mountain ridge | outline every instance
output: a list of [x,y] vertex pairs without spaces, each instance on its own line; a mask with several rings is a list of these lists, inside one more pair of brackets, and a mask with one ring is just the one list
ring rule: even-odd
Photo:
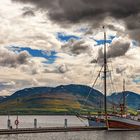
[[[79,85],[72,84],[68,85],[62,85],[55,87],[36,87],[26,88],[15,92],[15,93],[1,101],[0,104],[0,110],[4,110],[4,108],[7,108],[7,110],[14,111],[14,112],[18,110],[18,112],[22,112],[20,111],[26,112],[28,109],[28,112],[36,112],[31,110],[37,110],[36,113],[40,112],[40,110],[43,110],[45,114],[46,113],[54,113],[52,112],[58,113],[62,112],[69,113],[69,109],[70,110],[78,111],[82,109],[84,113],[86,111],[91,111],[95,110],[95,109],[99,103],[97,99],[97,98],[101,98],[103,100],[104,97],[102,93],[99,91],[88,86],[84,85]],[[90,98],[89,98],[86,103],[86,107],[82,104],[85,104],[85,99],[86,99],[89,92],[90,90],[91,92]]]
[[[88,86],[84,85],[81,85],[72,84],[68,85],[61,85],[54,87],[34,87],[22,89],[16,92],[10,96],[2,99],[0,102],[0,109],[1,115],[5,110],[6,107],[6,110],[12,112],[13,114],[17,112],[21,114],[63,114],[68,113],[69,115],[71,111],[75,112],[79,112],[79,109],[84,114],[88,112],[98,112],[99,110],[103,112],[103,108],[104,102],[103,104],[104,99],[104,95],[99,91]],[[128,91],[126,91],[126,93],[128,101],[128,107],[132,108],[136,110],[138,108],[140,101],[140,95],[136,93]],[[107,97],[108,103],[108,107],[112,108],[111,107],[112,98],[113,99],[115,98],[114,102],[117,104],[122,95],[121,93],[113,93],[112,95]],[[88,99],[87,98],[90,91],[91,93]],[[134,102],[131,100],[133,98]],[[87,102],[84,101],[87,100]]]
[[136,109],[140,108],[140,95],[137,93],[130,91],[123,91],[125,92],[113,93],[110,97],[109,95],[108,99],[113,100],[114,100],[115,103],[122,102],[123,93],[124,93],[126,102],[126,106],[127,105],[132,108]]

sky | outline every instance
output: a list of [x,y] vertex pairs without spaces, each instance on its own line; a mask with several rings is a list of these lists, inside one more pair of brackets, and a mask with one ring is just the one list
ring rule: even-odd
[[[27,87],[44,86],[53,86],[71,84],[81,84],[91,86],[99,72],[103,63],[104,31],[102,27],[105,26],[107,38],[106,42],[107,46],[108,72],[107,76],[108,86],[108,94],[122,91],[122,82],[124,78],[126,81],[126,90],[140,93],[140,6],[140,0],[135,0],[135,4],[132,0],[118,0],[114,2],[113,0],[106,0],[106,3],[102,0],[51,0],[53,1],[47,0],[0,0],[0,95],[11,95],[16,91]],[[99,90],[103,91],[102,87],[103,83],[103,74],[101,73],[95,87]]]

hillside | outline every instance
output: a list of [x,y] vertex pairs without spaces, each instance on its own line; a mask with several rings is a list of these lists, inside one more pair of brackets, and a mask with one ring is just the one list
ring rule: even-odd
[[[99,104],[102,99],[102,102],[104,97],[102,93],[98,91],[87,86],[81,85],[74,85],[70,84],[72,85],[63,85],[55,87],[36,87],[23,89],[16,92],[10,96],[1,100],[0,104],[0,108],[1,114],[6,113],[5,109],[8,111],[12,112],[14,114],[18,112],[18,113],[23,114],[66,114],[64,113],[72,114],[75,112],[79,112],[81,109],[81,112],[86,113],[90,111],[91,112],[95,112],[99,108]],[[90,90],[91,90],[91,94],[86,103],[85,102],[85,101]]]
[[[136,93],[129,91],[125,91],[124,94],[125,92],[125,96],[126,104],[127,106],[134,109],[138,109],[140,106],[140,95]],[[113,93],[112,95],[108,97],[108,99],[113,101],[118,104],[119,103],[122,101],[123,93]]]
[[[100,92],[97,90],[91,88],[91,87],[83,85],[76,85],[73,84],[69,85],[63,85],[55,87],[35,87],[23,89],[16,92],[10,96],[6,97],[1,97],[0,102],[0,114],[7,114],[8,111],[12,114],[24,114],[74,114],[77,112],[81,111],[81,113],[86,114],[89,112],[93,113],[97,113],[99,111],[103,111],[104,99],[104,95]],[[126,103],[128,107],[135,110],[139,107],[140,101],[140,95],[129,91],[125,91],[126,99]],[[108,110],[112,111],[112,101],[114,101],[117,105],[121,101],[122,95],[122,93],[113,93],[112,95],[107,97],[108,101]],[[89,91],[91,91],[91,93],[88,99],[87,98]],[[86,102],[84,101],[87,100]]]
[[0,96],[0,102],[6,98],[9,96]]

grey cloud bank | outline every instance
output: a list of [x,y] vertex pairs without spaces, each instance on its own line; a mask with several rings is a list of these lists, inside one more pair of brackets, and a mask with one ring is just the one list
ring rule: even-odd
[[16,54],[7,50],[8,49],[0,49],[0,64],[1,66],[12,67],[17,67],[18,65],[27,64],[28,63],[28,59],[30,56],[28,52],[24,51],[18,54]]
[[11,0],[15,2],[30,3],[34,4],[36,7],[43,10],[49,15],[50,19],[58,23],[63,26],[64,25],[68,25],[68,23],[72,23],[88,22],[88,23],[99,27],[106,17],[110,17],[121,20],[125,23],[127,30],[128,28],[130,38],[134,39],[135,40],[140,41],[139,34],[140,36],[140,1],[138,0],[133,1],[131,0],[115,0],[117,1],[111,0],[62,0],[51,0],[53,1],[47,0]]
[[[73,1],[65,0],[52,0],[54,1],[46,0],[14,0],[12,1],[23,2],[25,3],[28,2],[35,4],[38,8],[41,8],[49,12],[49,14],[50,18],[56,21],[60,21],[78,22],[81,20],[88,20],[93,18],[94,19],[99,19],[98,16],[103,18],[107,16],[110,16],[121,19],[124,19],[128,17],[132,18],[133,17],[137,18],[139,17],[140,9],[139,4],[140,6],[140,2],[139,0],[135,0],[135,2],[131,0],[116,0],[118,1],[110,0],[71,0]],[[128,26],[129,28],[133,28],[139,26],[134,24],[133,23],[133,27],[129,22]],[[138,22],[135,24],[139,24]]]

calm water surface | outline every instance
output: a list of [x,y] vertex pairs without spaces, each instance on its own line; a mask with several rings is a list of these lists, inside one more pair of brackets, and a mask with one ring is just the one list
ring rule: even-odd
[[[40,127],[44,127],[59,126],[63,127],[64,125],[64,119],[67,119],[68,121],[68,125],[71,126],[83,126],[88,125],[88,122],[85,120],[86,121],[80,120],[75,116],[48,116],[50,115],[46,116],[34,116],[30,115],[32,116],[18,116],[19,122],[19,128],[33,128],[34,126],[34,119],[37,119],[37,123],[38,125],[36,126]],[[0,129],[7,128],[7,122],[8,116],[0,116]],[[15,128],[16,127],[14,123],[16,119],[16,116],[10,116],[11,123],[13,128]]]
[[[53,133],[49,133],[33,134],[29,134],[11,135],[2,135],[0,136],[0,140],[140,140],[140,131],[124,131],[126,132],[119,131],[115,132],[111,131],[110,132],[106,131],[90,131],[88,132],[69,132]],[[71,126],[82,126],[87,125],[87,121],[82,122],[74,116],[19,116],[19,119],[20,123],[19,127],[24,128],[29,127],[33,127],[33,119],[36,118],[37,118],[38,122],[38,127],[57,126],[64,126],[64,119],[67,118],[68,120],[68,125]],[[6,128],[7,126],[7,116],[0,116],[0,128]],[[16,116],[11,116],[10,118],[12,122],[13,127],[15,127],[14,125],[14,121],[16,118]]]
[[33,134],[28,134],[12,135],[4,135],[0,136],[0,140],[140,140],[140,132],[126,132],[128,131],[122,132],[115,132],[99,131],[91,131],[89,132],[73,132],[57,133],[49,133]]

